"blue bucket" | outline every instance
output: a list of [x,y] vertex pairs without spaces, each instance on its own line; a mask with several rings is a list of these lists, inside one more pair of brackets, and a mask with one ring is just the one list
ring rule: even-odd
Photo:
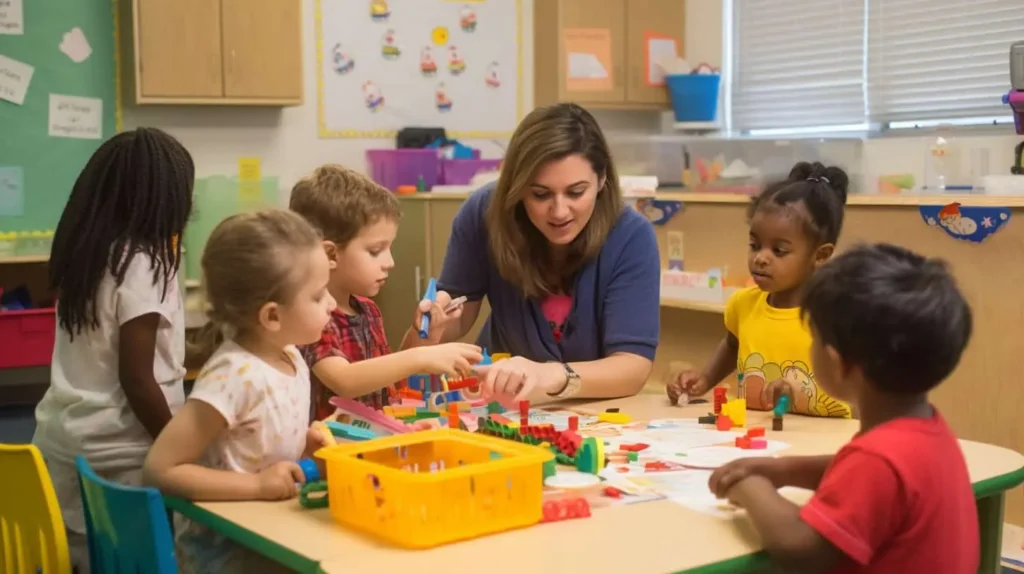
[[716,120],[719,98],[720,74],[675,74],[665,76],[672,103],[676,122],[712,122]]

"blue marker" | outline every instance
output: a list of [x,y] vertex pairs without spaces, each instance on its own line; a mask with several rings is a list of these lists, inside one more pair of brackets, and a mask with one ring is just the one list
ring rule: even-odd
[[[424,298],[432,303],[436,302],[437,292],[437,284],[435,278],[430,278],[428,284]],[[430,325],[430,318],[429,313],[426,313],[421,316],[421,321],[419,329],[419,335],[421,339],[425,339],[428,337]]]

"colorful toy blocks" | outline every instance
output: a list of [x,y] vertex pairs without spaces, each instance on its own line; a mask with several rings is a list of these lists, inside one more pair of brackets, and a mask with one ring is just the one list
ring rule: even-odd
[[727,416],[723,414],[716,417],[715,423],[717,430],[722,431],[726,431],[731,430],[733,424],[731,419]]
[[631,417],[627,414],[618,412],[607,412],[598,413],[597,417],[598,421],[616,424],[627,424],[631,421]]
[[763,427],[753,427],[747,431],[746,435],[741,437],[736,437],[735,442],[735,447],[743,449],[767,449],[767,439],[764,438],[765,431]]
[[542,522],[553,522],[571,519],[591,517],[590,506],[585,498],[579,498],[570,498],[545,501],[542,507]]
[[733,399],[722,405],[721,410],[721,415],[726,416],[732,421],[732,426],[741,427],[745,427],[746,407],[746,402],[744,398]]

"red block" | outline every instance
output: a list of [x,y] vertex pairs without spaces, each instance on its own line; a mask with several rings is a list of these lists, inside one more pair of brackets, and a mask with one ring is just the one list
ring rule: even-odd
[[623,444],[619,446],[620,450],[626,451],[639,452],[645,449],[649,448],[649,445],[642,443],[638,443],[634,444]]
[[765,428],[759,426],[757,427],[752,427],[748,429],[746,437],[753,438],[761,437],[765,436]]
[[449,390],[458,390],[466,388],[475,390],[479,385],[479,380],[475,377],[467,377],[462,379],[448,382],[448,386]]
[[726,431],[731,430],[732,426],[732,422],[730,418],[726,416],[720,415],[716,418],[716,426],[717,430],[722,431]]
[[578,430],[578,426],[579,422],[578,416],[570,416],[568,420],[568,426],[569,430],[576,431]]
[[751,443],[751,439],[747,437],[737,437],[735,440],[735,446],[742,449],[752,449]]
[[717,415],[721,414],[721,406],[727,402],[727,388],[723,387],[716,387],[713,391],[713,402],[714,414]]

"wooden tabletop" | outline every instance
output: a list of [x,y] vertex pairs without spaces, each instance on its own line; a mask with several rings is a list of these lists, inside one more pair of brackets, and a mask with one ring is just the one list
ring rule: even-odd
[[[536,526],[427,550],[414,551],[395,548],[336,524],[327,510],[306,510],[294,500],[281,502],[198,503],[198,511],[213,514],[216,521],[251,540],[254,536],[267,553],[288,563],[311,562],[327,573],[399,572],[414,567],[420,571],[447,571],[470,563],[493,574],[510,574],[577,571],[596,572],[671,572],[714,565],[713,571],[745,571],[765,561],[758,540],[741,512],[729,518],[706,515],[667,500],[596,509],[591,518]],[[999,493],[1024,481],[1024,456],[1008,449],[969,441],[960,441],[977,496]],[[786,415],[784,431],[767,435],[792,445],[781,454],[826,454],[836,452],[858,430],[858,421]],[[620,400],[582,405],[599,411],[614,405],[637,420],[701,416],[709,411],[709,404],[671,407],[662,396],[642,395]],[[747,425],[771,428],[770,413],[748,411]],[[795,503],[804,503],[811,492],[799,491],[791,496]]]

